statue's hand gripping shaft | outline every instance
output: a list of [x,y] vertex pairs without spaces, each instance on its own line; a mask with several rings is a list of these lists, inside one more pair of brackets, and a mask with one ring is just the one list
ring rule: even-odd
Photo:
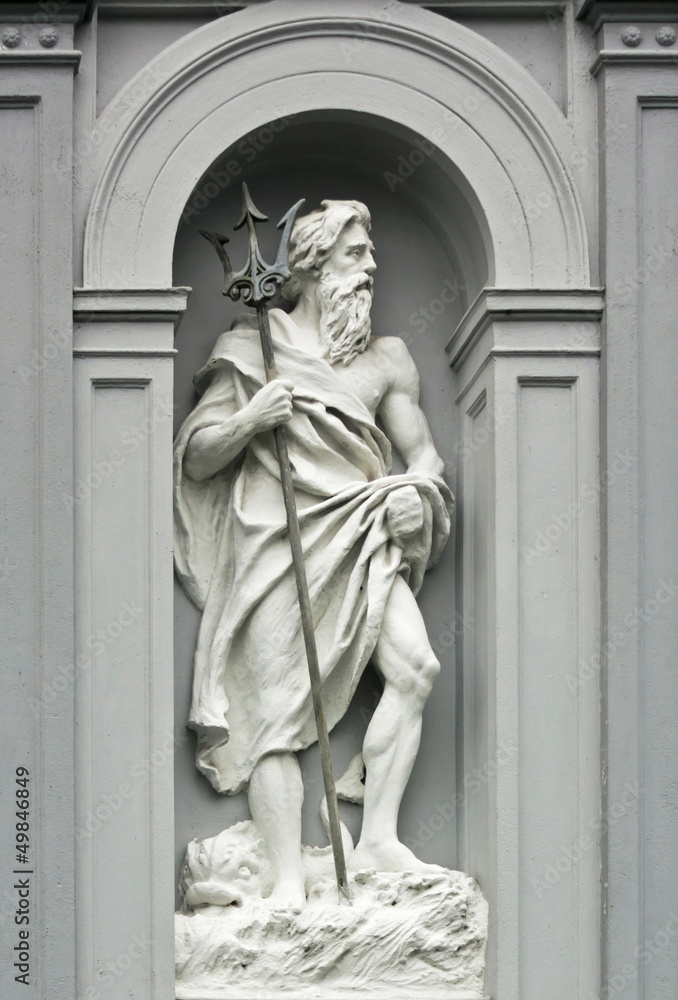
[[[293,477],[284,425],[278,425],[273,431],[276,445],[294,570],[317,729],[324,785],[327,800],[330,838],[333,851],[339,896],[350,902],[347,871],[341,834],[337,797],[332,766],[328,731],[323,709],[319,663],[293,483]],[[243,183],[243,212],[235,230],[247,224],[249,239],[248,259],[243,269],[235,273],[225,248],[228,237],[215,232],[201,230],[201,234],[213,244],[223,264],[225,275],[223,294],[256,308],[266,379],[270,381],[278,377],[270,328],[267,303],[290,275],[288,264],[288,249],[295,218],[304,201],[300,200],[287,212],[278,225],[284,231],[275,262],[272,266],[265,262],[259,249],[255,224],[269,220],[258,211],[252,201],[247,186]]]

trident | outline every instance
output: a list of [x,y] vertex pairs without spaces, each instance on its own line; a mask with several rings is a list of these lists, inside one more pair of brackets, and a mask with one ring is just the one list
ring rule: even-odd
[[[334,860],[339,896],[350,902],[347,872],[340,827],[337,796],[332,767],[329,738],[322,702],[319,663],[293,483],[292,471],[284,425],[273,428],[287,519],[289,537],[301,616],[301,621],[310,679],[329,820],[329,831]],[[255,225],[269,220],[253,204],[247,186],[243,183],[243,212],[234,230],[248,224],[249,248],[247,262],[242,270],[234,272],[225,248],[229,238],[216,232],[200,230],[201,234],[213,244],[224,268],[225,278],[223,294],[256,308],[266,380],[270,382],[278,377],[270,328],[267,303],[290,276],[287,260],[290,238],[296,216],[304,201],[300,200],[283,216],[277,228],[284,229],[275,263],[271,266],[265,262],[259,249]]]

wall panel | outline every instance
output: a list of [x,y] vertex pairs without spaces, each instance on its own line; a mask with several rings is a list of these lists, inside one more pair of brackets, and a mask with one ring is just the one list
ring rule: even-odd
[[[73,74],[79,55],[69,50],[73,28],[59,23],[59,51],[39,47],[36,25],[24,26],[22,49],[0,48],[0,242],[0,628],[2,643],[3,752],[0,756],[0,862],[0,975],[3,997],[48,1000],[72,995],[74,954],[73,735],[72,411],[71,302],[72,233],[71,172]],[[22,765],[29,767],[29,865],[23,865],[14,844],[20,841],[15,808],[16,768]],[[14,869],[30,869],[28,924],[14,924],[20,894]],[[19,929],[29,930],[29,970],[21,982],[14,977],[24,971],[14,966]]]
[[[644,43],[632,50],[622,42],[624,25],[610,20],[599,34],[603,46],[596,65],[602,124],[608,137],[602,179],[604,232],[603,261],[607,294],[602,406],[603,419],[602,454],[605,470],[625,462],[626,473],[609,478],[602,508],[602,586],[604,602],[603,712],[604,830],[602,883],[604,895],[603,967],[600,994],[620,993],[632,1000],[665,1000],[678,990],[678,926],[675,888],[678,865],[675,830],[678,744],[676,667],[678,648],[678,597],[675,586],[677,466],[676,432],[676,237],[678,213],[673,166],[678,148],[678,84],[675,49],[660,46],[652,24],[643,25]],[[675,15],[674,5],[655,2],[656,15]]]
[[[108,1000],[128,1000],[130,996],[164,1000],[173,994],[173,762],[176,742],[172,726],[173,689],[172,632],[172,412],[173,316],[186,304],[184,290],[130,294],[123,292],[76,292],[76,311],[79,321],[75,338],[76,404],[75,503],[77,592],[76,793],[78,984],[83,999],[105,994]],[[128,317],[135,306],[139,317]]]
[[[573,513],[578,496],[577,382],[571,379],[521,379],[518,395],[518,444],[519,602],[520,858],[521,996],[535,998],[548,995],[553,1000],[567,1000],[575,994],[575,966],[571,953],[570,925],[577,911],[570,853],[576,839],[577,781],[577,720],[575,699],[565,679],[576,674],[578,625],[578,580],[576,572],[578,522]],[[543,993],[543,970],[541,958],[548,954],[550,973],[547,995]]]
[[674,173],[666,164],[678,162],[678,99],[674,101],[642,102],[639,110],[641,142],[639,157],[640,190],[639,267],[649,259],[657,262],[645,272],[639,299],[640,444],[639,455],[639,499],[641,552],[638,609],[629,609],[632,616],[640,615],[639,729],[642,734],[641,763],[642,794],[640,798],[643,881],[643,953],[639,956],[640,978],[648,998],[667,1000],[678,995],[678,895],[666,896],[666,885],[678,886],[678,642],[678,560],[675,534],[678,517],[678,340],[675,321],[678,314],[678,271],[675,255],[678,226],[678,199]]

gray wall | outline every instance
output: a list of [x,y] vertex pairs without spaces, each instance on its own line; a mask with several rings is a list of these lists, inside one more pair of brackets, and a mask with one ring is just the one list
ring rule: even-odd
[[[608,286],[603,365],[601,468],[605,472],[618,451],[631,456],[634,468],[603,491],[601,573],[604,625],[615,646],[600,668],[583,663],[582,683],[602,694],[604,906],[587,908],[601,926],[578,943],[581,953],[601,942],[602,970],[595,992],[581,988],[578,1000],[615,995],[673,1000],[678,989],[675,888],[678,871],[676,827],[676,599],[658,586],[674,580],[677,481],[675,366],[675,181],[670,165],[676,156],[676,51],[655,41],[657,27],[677,19],[674,0],[515,1],[508,18],[495,0],[450,1],[446,11],[511,54],[536,78],[567,118],[574,144],[571,166],[583,204],[591,244],[592,280]],[[3,811],[2,989],[12,996],[71,997],[75,959],[74,786],[72,516],[64,502],[72,486],[71,271],[81,285],[83,232],[92,192],[83,179],[101,136],[92,142],[97,115],[131,76],[165,47],[223,7],[212,3],[94,3],[94,19],[78,24],[74,43],[70,26],[86,14],[85,3],[0,4],[3,25],[22,24],[21,49],[0,49],[2,125],[13,137],[2,149],[0,259],[3,296],[3,534],[0,572],[7,634],[3,679],[5,788],[11,789],[17,763],[34,764],[34,846],[42,852],[35,900],[35,974],[30,991],[12,981],[13,830],[11,811]],[[451,307],[418,335],[408,316],[438,296],[445,278],[458,273],[474,291],[483,283],[473,206],[465,205],[432,156],[407,179],[397,172],[415,149],[403,135],[333,129],[313,144],[291,126],[254,156],[250,139],[237,157],[264,209],[274,217],[299,196],[358,195],[373,207],[380,257],[375,315],[377,331],[413,335],[409,345],[424,375],[424,399],[441,452],[453,464],[453,430],[441,435],[444,414],[452,415],[451,387],[441,348],[460,315]],[[177,340],[177,421],[191,406],[190,379],[229,320],[212,251],[194,232],[200,226],[229,229],[237,214],[235,181],[218,200],[205,195],[207,179],[200,186],[206,206],[179,228],[175,282],[192,284],[196,292]],[[419,822],[452,787],[452,648],[442,649],[459,629],[452,617],[452,547],[421,595],[432,637],[440,643],[444,669],[427,715],[427,737],[403,814],[403,835],[418,837]],[[191,739],[184,730],[197,617],[177,594],[177,857],[191,835],[215,832],[245,813],[244,802],[219,799],[193,769]],[[108,865],[107,881],[90,877],[81,848],[77,914],[81,965],[89,957],[86,894],[98,895],[102,933],[96,956],[111,954],[123,907],[108,906],[116,869]],[[498,937],[510,960],[529,960],[530,997],[555,996],[550,955],[532,934],[524,951],[516,906],[510,906]],[[171,915],[163,897],[156,900],[165,927],[135,976],[137,996],[163,995],[162,976],[171,977]],[[156,360],[137,354],[116,368],[114,343],[102,348],[92,332],[92,372],[132,383],[140,371],[154,385]],[[335,734],[339,770],[353,752],[373,700],[374,682],[367,677],[351,717]],[[132,934],[152,890],[169,880],[159,868],[152,879],[139,878],[124,930]],[[450,823],[419,851],[423,856],[454,863],[454,838]],[[308,760],[308,840],[317,835],[318,770]],[[443,786],[431,785],[433,734],[444,741]],[[49,9],[61,34],[56,49],[42,47],[37,37]],[[118,307],[134,336],[145,329],[143,294],[130,321],[124,302]],[[640,808],[618,813],[628,784],[639,790]],[[644,37],[637,49],[622,43],[627,24],[641,25]],[[566,947],[571,923],[554,916],[551,932]],[[159,818],[170,797],[161,791],[148,808]],[[520,995],[503,972],[501,1000]],[[161,468],[154,473],[162,503],[169,497]],[[82,394],[89,392],[89,366],[81,372]],[[88,437],[81,408],[76,423],[80,437]],[[163,856],[161,838],[153,831],[148,841]],[[26,698],[46,699],[34,716]],[[384,172],[405,180],[390,191]],[[72,151],[75,175],[73,212],[70,204]],[[129,993],[126,982],[116,980],[115,996]],[[103,735],[100,754],[116,753]],[[507,827],[505,805],[493,818]],[[96,981],[93,963],[81,982]],[[598,240],[598,188],[602,234]],[[598,781],[594,763],[585,774]]]

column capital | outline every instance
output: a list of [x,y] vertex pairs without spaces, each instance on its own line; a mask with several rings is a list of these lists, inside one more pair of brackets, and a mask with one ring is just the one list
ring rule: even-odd
[[[570,325],[574,323],[597,323],[602,315],[604,300],[603,290],[598,288],[576,289],[510,289],[486,288],[480,294],[462,319],[446,348],[451,366],[458,371],[489,328],[503,322],[513,323],[512,329],[499,336],[493,336],[487,344],[487,351],[495,356],[500,354],[559,355],[597,355],[600,348],[598,334],[593,328],[586,337],[572,338]],[[544,335],[545,324],[550,324],[550,336]],[[537,332],[532,323],[539,323]],[[516,322],[521,324],[520,330],[515,326]]]
[[673,22],[678,21],[678,11],[674,0],[579,0],[577,15],[577,19],[589,23],[597,33],[604,24],[612,22]]
[[28,66],[35,67],[69,66],[76,71],[82,55],[74,50],[74,28],[83,20],[88,5],[84,3],[64,3],[57,0],[42,0],[38,3],[9,3],[0,0],[0,67]]
[[37,69],[43,69],[47,67],[69,67],[74,73],[78,69],[82,55],[80,51],[59,49],[46,50],[27,50],[7,51],[0,48],[0,68],[29,67]]
[[103,321],[120,319],[143,318],[163,320],[170,318],[177,326],[186,308],[191,289],[187,287],[153,288],[148,289],[92,288],[73,289],[73,303],[74,319],[76,323]]
[[73,348],[75,357],[173,357],[176,353],[173,345],[175,332],[185,310],[190,289],[181,287],[162,289],[74,289],[73,300],[74,334]]
[[39,0],[39,2],[8,2],[0,0],[0,23],[29,23],[39,26],[59,22],[63,23],[78,24],[84,20],[92,4],[85,2],[57,2],[57,0]]

